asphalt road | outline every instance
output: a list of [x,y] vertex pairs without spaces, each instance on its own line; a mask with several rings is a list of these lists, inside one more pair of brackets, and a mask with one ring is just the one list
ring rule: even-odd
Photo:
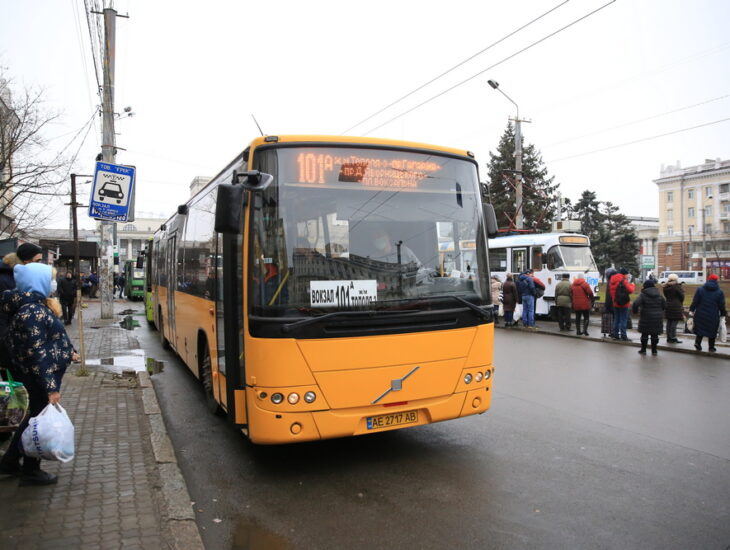
[[154,377],[164,417],[193,500],[204,543],[208,549],[359,548],[553,548],[730,549],[730,361],[663,351],[658,357],[639,357],[635,348],[521,332],[498,331],[492,409],[484,415],[428,426],[355,438],[279,447],[255,447],[218,417],[207,414],[199,384],[180,361],[161,350],[154,334],[137,329],[148,355],[167,361],[164,372]]

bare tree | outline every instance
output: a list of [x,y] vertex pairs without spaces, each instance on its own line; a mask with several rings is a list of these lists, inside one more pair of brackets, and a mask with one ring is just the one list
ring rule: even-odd
[[13,236],[25,228],[41,224],[50,214],[48,206],[52,198],[66,194],[63,184],[67,181],[70,163],[63,155],[63,151],[53,152],[49,147],[44,135],[50,124],[57,120],[59,115],[46,109],[43,99],[43,90],[31,88],[13,89],[10,81],[3,79],[0,72],[0,235]]

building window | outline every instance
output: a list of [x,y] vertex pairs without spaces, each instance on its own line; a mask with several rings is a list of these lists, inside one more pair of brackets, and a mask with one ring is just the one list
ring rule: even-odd
[[669,236],[673,236],[673,227],[672,225],[668,225],[667,228],[667,235]]
[[712,232],[712,224],[710,223],[706,224],[705,223],[704,230],[706,234],[711,234]]
[[673,193],[672,191],[668,191],[667,194],[667,201],[668,203],[672,203],[673,201]]
[[693,225],[689,225],[688,227],[688,231],[690,235],[695,231],[695,226]]
[[674,216],[673,211],[673,209],[667,209],[666,214],[668,221],[672,221]]
[[673,245],[671,244],[667,244],[666,247],[666,255],[672,255],[673,253]]
[[693,200],[694,198],[694,189],[689,189],[688,192],[688,198],[689,200]]
[[133,232],[136,231],[136,226],[133,224],[127,224],[123,227],[123,231],[129,232]]
[[726,233],[730,233],[730,222],[724,222],[723,225],[723,232]]
[[704,209],[704,213],[705,217],[712,217],[712,206],[705,206]]
[[712,187],[710,186],[706,186],[704,189],[704,191],[705,197],[709,197],[711,195],[712,191]]
[[694,218],[695,216],[695,208],[693,207],[689,207],[688,210],[688,217],[690,218]]
[[722,193],[728,193],[730,190],[730,184],[726,183],[724,184],[720,184],[719,188],[719,192]]

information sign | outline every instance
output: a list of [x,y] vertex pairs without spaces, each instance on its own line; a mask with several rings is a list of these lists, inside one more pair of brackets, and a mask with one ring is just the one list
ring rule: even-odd
[[652,269],[656,267],[655,262],[655,256],[651,255],[642,255],[641,257],[642,269]]
[[136,171],[134,167],[118,165],[102,162],[97,162],[94,177],[89,205],[89,216],[94,218],[122,222],[129,221],[130,217],[129,211],[133,203],[133,195]]

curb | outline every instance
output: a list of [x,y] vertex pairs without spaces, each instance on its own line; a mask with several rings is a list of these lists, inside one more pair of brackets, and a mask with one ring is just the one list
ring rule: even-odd
[[173,550],[204,550],[187,486],[177,463],[172,444],[168,435],[149,373],[140,370],[137,374],[139,385],[142,390],[143,409],[149,423],[151,444],[161,482],[160,494],[162,498],[164,518],[163,523],[169,535],[168,543]]
[[[550,335],[559,337],[606,343],[616,345],[627,346],[639,348],[641,344],[634,341],[629,342],[608,338],[587,336],[589,337],[579,337],[573,334],[548,331],[539,329],[534,330],[516,326],[508,329],[503,326],[497,327],[503,330],[515,330],[525,332]],[[728,354],[705,351],[699,351],[692,349],[688,349],[675,347],[659,344],[656,349],[660,350],[695,355],[705,356],[717,358],[726,356]]]

